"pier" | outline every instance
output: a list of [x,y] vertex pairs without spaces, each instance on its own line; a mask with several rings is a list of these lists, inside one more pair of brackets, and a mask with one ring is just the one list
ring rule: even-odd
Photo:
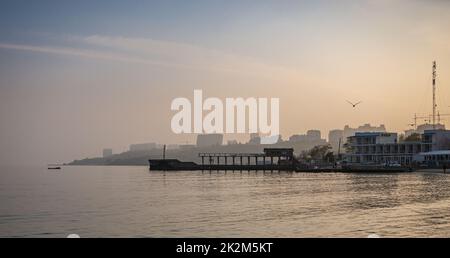
[[202,170],[254,170],[260,170],[264,171],[269,170],[289,170],[291,171],[295,169],[294,164],[293,148],[266,148],[263,153],[199,153],[199,157],[202,159],[201,166]]
[[294,171],[295,167],[294,150],[291,148],[265,148],[263,153],[199,153],[198,155],[201,159],[201,165],[193,162],[182,162],[178,160],[171,159],[167,160],[149,160],[151,170],[208,170],[241,171],[245,170],[268,171],[272,171],[276,170],[281,171]]
[[378,165],[344,166],[340,167],[332,166],[310,166],[300,163],[295,159],[292,148],[266,148],[263,153],[217,153],[213,152],[209,153],[199,153],[198,155],[201,159],[201,165],[194,162],[186,162],[175,159],[153,159],[149,160],[150,170],[157,171],[248,171],[267,171],[310,172],[321,172],[360,173],[392,173],[409,172],[413,171],[411,167],[391,167]]

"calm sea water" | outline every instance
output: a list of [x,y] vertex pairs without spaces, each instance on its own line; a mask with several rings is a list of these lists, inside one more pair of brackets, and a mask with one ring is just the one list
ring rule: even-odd
[[372,233],[384,237],[425,237],[450,236],[450,175],[433,173],[391,174],[288,173],[252,172],[149,172],[146,167],[64,167],[61,171],[38,168],[0,168],[0,237],[65,237],[70,234],[78,234],[82,237],[342,237],[365,237]]

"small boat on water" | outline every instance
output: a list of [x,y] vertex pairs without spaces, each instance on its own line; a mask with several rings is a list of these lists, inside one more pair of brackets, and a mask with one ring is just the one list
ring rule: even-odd
[[62,168],[60,167],[48,167],[48,170],[59,170]]

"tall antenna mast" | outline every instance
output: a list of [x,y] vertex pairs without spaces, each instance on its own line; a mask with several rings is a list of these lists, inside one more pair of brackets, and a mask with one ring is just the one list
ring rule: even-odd
[[436,102],[436,95],[435,97],[436,91],[436,61],[433,61],[432,72],[432,77],[433,95],[433,116],[432,121],[433,125],[433,129],[436,129],[436,109],[437,105]]

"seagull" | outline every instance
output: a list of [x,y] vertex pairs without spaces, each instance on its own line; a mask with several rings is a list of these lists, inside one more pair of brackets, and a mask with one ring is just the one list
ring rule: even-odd
[[347,102],[353,106],[353,108],[354,108],[361,103],[362,103],[362,101],[356,102],[358,103],[353,103],[347,100]]

